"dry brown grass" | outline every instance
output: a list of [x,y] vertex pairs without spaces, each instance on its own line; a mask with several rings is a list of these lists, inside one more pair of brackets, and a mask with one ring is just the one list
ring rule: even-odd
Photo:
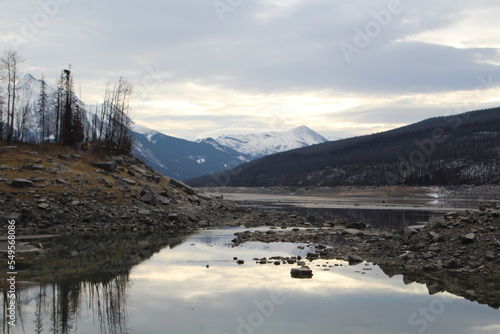
[[[120,205],[130,204],[130,198],[125,198],[117,185],[110,188],[104,187],[100,180],[105,179],[114,185],[115,180],[110,173],[106,173],[91,165],[93,162],[104,161],[104,157],[93,153],[75,150],[59,144],[19,144],[16,149],[3,150],[0,144],[0,165],[12,166],[15,170],[0,170],[0,178],[11,180],[18,178],[27,179],[43,177],[44,181],[36,182],[34,187],[26,188],[14,188],[7,182],[0,182],[0,192],[13,194],[13,199],[27,199],[37,195],[42,197],[63,192],[71,192],[73,197],[79,199],[87,198],[89,193],[100,193],[111,199],[107,204]],[[132,179],[137,182],[137,186],[130,186],[131,194],[138,194],[143,188],[144,180],[130,176],[125,168],[119,166],[114,175],[125,178]],[[38,163],[47,168],[41,171],[31,170],[27,168],[19,170],[20,167],[28,165],[32,163]],[[169,178],[162,177],[160,183],[154,187],[168,188]],[[71,157],[71,161],[66,161],[58,157],[58,155],[66,155]],[[61,180],[68,183],[61,184],[56,181]],[[79,158],[73,157],[74,154],[79,154]]]

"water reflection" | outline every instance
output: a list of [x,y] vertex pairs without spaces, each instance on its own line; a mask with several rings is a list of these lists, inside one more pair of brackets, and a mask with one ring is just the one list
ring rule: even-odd
[[312,216],[316,218],[318,222],[341,220],[349,222],[369,221],[373,226],[378,228],[389,227],[397,227],[413,225],[422,222],[427,222],[431,216],[442,215],[451,210],[426,210],[382,209],[383,208],[373,209],[333,208],[312,208],[292,206],[270,206],[270,208],[291,212],[296,212],[304,216]]
[[[9,304],[6,288],[2,286],[2,296],[3,316],[1,320],[1,327],[4,333],[127,333],[127,290],[131,284],[129,276],[132,267],[148,259],[154,254],[165,248],[172,248],[184,242],[185,235],[159,234],[118,234],[114,235],[84,234],[44,239],[32,239],[33,243],[43,242],[43,253],[20,253],[17,258],[20,269],[17,274],[16,305],[16,327],[9,326],[7,317]],[[7,277],[1,277],[3,283]]]
[[[5,317],[6,299],[3,295],[4,315],[2,325],[3,333],[195,333],[368,333],[420,333],[425,328],[425,333],[498,333],[498,311],[483,305],[472,303],[447,292],[437,292],[430,297],[427,285],[416,283],[396,273],[390,279],[379,266],[368,264],[351,266],[339,261],[317,260],[308,264],[314,271],[314,279],[298,280],[290,277],[291,265],[257,264],[253,258],[277,256],[304,256],[311,248],[298,249],[297,244],[276,243],[272,244],[248,243],[240,247],[229,247],[235,229],[211,231],[202,231],[194,235],[177,237],[156,235],[118,236],[84,241],[92,250],[87,254],[76,240],[68,241],[66,251],[58,250],[60,256],[77,249],[91,258],[103,268],[100,272],[88,264],[77,261],[78,266],[86,265],[87,270],[80,268],[81,278],[74,279],[76,265],[51,259],[54,281],[24,286],[18,293],[20,319],[16,328],[7,328]],[[32,281],[48,277],[31,272]],[[106,243],[113,244],[112,250],[100,247]],[[243,265],[236,264],[235,258],[245,260]],[[73,257],[78,258],[79,254],[73,252]]]

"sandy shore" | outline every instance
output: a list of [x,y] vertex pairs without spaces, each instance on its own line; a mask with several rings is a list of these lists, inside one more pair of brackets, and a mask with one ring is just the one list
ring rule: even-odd
[[479,198],[457,198],[451,190],[435,187],[384,187],[380,188],[362,188],[356,189],[334,188],[293,189],[281,188],[223,188],[203,189],[207,194],[216,195],[221,195],[226,199],[232,201],[266,205],[285,205],[312,208],[339,208],[360,209],[431,210],[444,211],[448,210],[459,211],[464,211],[468,209],[477,209],[481,203],[495,200],[486,200]]

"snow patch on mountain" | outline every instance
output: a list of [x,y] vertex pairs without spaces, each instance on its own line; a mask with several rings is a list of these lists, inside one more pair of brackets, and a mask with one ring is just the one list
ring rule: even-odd
[[328,142],[328,140],[306,126],[302,126],[291,130],[283,132],[269,132],[257,134],[241,135],[226,135],[215,138],[206,138],[197,141],[204,142],[209,144],[220,150],[224,150],[227,147],[239,152],[245,156],[249,156],[251,160],[268,155],[321,143]]

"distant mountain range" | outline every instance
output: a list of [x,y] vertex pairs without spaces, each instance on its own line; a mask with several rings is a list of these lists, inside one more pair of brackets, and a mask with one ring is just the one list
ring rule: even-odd
[[165,135],[161,133],[136,124],[131,124],[131,133],[135,139],[134,148],[134,154],[161,173],[168,176],[182,180],[208,174],[217,173],[266,155],[284,151],[288,149],[307,146],[327,141],[326,139],[307,127],[303,126],[290,131],[282,132],[273,132],[258,134],[231,136],[225,136],[214,139],[208,138],[194,142]]
[[213,186],[215,180],[224,180],[224,184],[215,184],[216,186],[253,187],[286,186],[298,187],[343,186],[427,185],[471,185],[500,184],[500,107],[486,110],[474,111],[452,116],[432,118],[400,128],[376,134],[334,141],[267,156],[241,165],[224,173],[187,180],[188,184],[198,187]]
[[[328,140],[305,126],[289,131],[246,135],[224,136],[215,139],[207,138],[194,142],[166,135],[154,130],[135,124],[131,119],[129,131],[134,139],[133,148],[133,153],[156,170],[167,176],[182,180],[212,173],[217,173],[263,156],[291,149],[324,142]],[[42,142],[40,116],[37,111],[37,104],[40,93],[42,81],[27,73],[19,82],[17,91],[18,99],[17,106],[25,116],[26,121],[22,126],[22,140],[32,142]],[[99,117],[100,106],[86,105],[76,97],[76,101],[83,115],[83,122],[85,131],[92,131],[96,124],[101,124]],[[46,81],[46,88],[48,96],[47,119],[55,124],[55,114],[57,95],[57,88]],[[19,131],[20,122],[16,122],[16,127]]]

